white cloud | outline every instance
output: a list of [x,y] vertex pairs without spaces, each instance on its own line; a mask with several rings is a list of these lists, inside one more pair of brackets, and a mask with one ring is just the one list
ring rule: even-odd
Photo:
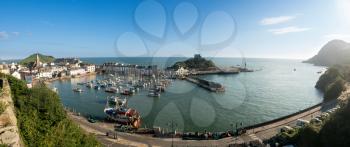
[[8,39],[9,36],[7,32],[5,31],[1,31],[0,34],[0,40]]
[[52,22],[44,20],[43,20],[39,22],[50,27],[52,27],[56,24],[53,24]]
[[15,36],[19,36],[20,33],[18,32],[13,32],[11,33]]
[[270,17],[262,19],[260,22],[261,25],[271,25],[283,23],[290,21],[296,18],[296,16],[280,16],[276,17]]
[[329,41],[330,40],[338,39],[350,42],[350,34],[330,34],[323,36],[325,39]]
[[283,28],[275,29],[271,29],[267,31],[271,32],[276,35],[286,34],[289,33],[302,32],[310,30],[310,28],[302,28],[295,26],[292,26]]

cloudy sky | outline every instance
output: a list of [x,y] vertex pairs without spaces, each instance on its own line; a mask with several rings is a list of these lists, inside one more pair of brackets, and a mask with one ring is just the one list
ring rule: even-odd
[[166,0],[158,1],[148,0],[144,1],[138,0],[62,0],[58,1],[52,0],[47,1],[29,0],[0,0],[0,59],[16,59],[25,57],[30,54],[38,52],[59,57],[107,57],[130,56],[191,56],[195,53],[200,53],[205,56],[224,57],[237,57],[241,56],[267,58],[287,58],[306,59],[316,54],[321,47],[330,40],[339,38],[350,42],[350,1],[346,0],[224,0],[195,0],[191,1],[185,0]]

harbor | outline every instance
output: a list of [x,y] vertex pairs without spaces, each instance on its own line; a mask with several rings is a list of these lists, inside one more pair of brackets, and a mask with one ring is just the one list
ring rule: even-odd
[[[158,76],[154,75],[148,76],[151,71],[140,68],[135,70],[122,67],[127,72],[112,72],[98,73],[95,75],[52,81],[51,86],[56,87],[64,105],[71,108],[85,116],[91,116],[98,120],[104,120],[108,115],[103,111],[107,108],[116,108],[112,106],[107,107],[106,103],[109,97],[117,97],[122,100],[127,99],[127,108],[136,110],[140,114],[141,124],[140,128],[151,128],[156,127],[165,128],[169,128],[168,123],[172,120],[177,124],[176,131],[202,131],[205,129],[195,124],[201,124],[208,131],[224,131],[230,128],[230,123],[241,123],[245,126],[267,121],[280,116],[286,115],[319,102],[320,100],[317,94],[309,93],[308,98],[308,102],[300,103],[292,98],[289,93],[295,91],[290,89],[285,89],[271,85],[268,87],[264,86],[259,90],[268,91],[272,88],[273,91],[284,91],[277,99],[290,102],[294,105],[284,104],[283,108],[289,108],[270,117],[252,119],[245,116],[256,115],[263,112],[254,111],[261,108],[265,111],[275,111],[269,102],[273,100],[277,96],[270,96],[269,93],[259,94],[259,97],[248,95],[247,93],[256,94],[254,87],[271,80],[268,75],[275,74],[270,72],[275,70],[268,68],[258,72],[234,74],[211,74],[198,76],[198,78],[208,81],[219,83],[224,87],[225,92],[213,92],[186,80],[174,79],[170,76],[176,73],[158,69]],[[298,77],[296,74],[308,72],[316,79],[318,68],[307,66],[293,65],[297,62],[286,62],[294,67],[298,67],[298,72],[287,75],[294,79]],[[290,71],[290,67],[286,67],[277,71],[279,72]],[[201,121],[202,119],[211,120],[216,117],[215,121],[207,123]],[[84,92],[74,92],[73,89],[78,87]],[[294,85],[290,81],[286,82],[282,81],[283,84]],[[253,101],[260,101],[259,105],[255,106]],[[240,109],[239,113],[231,113],[238,108]],[[302,87],[297,91],[305,91],[306,87]],[[266,63],[264,67],[270,67]],[[311,79],[308,83],[313,84]],[[93,88],[98,85],[100,88]],[[243,85],[248,85],[247,89]],[[303,81],[301,80],[292,80],[295,81]],[[255,107],[247,107],[252,105]],[[189,115],[191,113],[197,115]],[[248,103],[247,100],[252,101]],[[188,123],[192,121],[195,123]],[[201,111],[205,114],[204,116]]]
[[[130,133],[127,133],[131,131],[121,130],[117,132],[111,131],[115,126],[114,124],[105,121],[101,121],[94,123],[90,123],[83,117],[72,112],[68,112],[70,118],[81,126],[85,130],[88,132],[100,135],[99,140],[107,144],[113,144],[116,146],[136,144],[140,146],[154,145],[159,146],[170,146],[174,145],[179,146],[188,145],[195,146],[224,146],[235,145],[254,144],[258,145],[264,142],[265,143],[270,138],[278,133],[280,129],[287,125],[295,127],[299,119],[310,120],[314,117],[332,109],[336,108],[336,101],[329,101],[331,102],[317,104],[308,108],[292,114],[266,122],[250,126],[237,128],[223,132],[178,132],[170,131],[160,132],[158,128],[150,128],[148,129],[144,128],[141,130]],[[195,142],[192,140],[202,140]],[[235,131],[239,130],[239,132]]]

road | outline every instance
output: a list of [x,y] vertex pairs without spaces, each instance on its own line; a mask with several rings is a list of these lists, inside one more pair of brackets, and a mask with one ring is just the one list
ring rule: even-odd
[[321,113],[333,108],[336,107],[337,103],[337,100],[332,100],[334,101],[329,101],[331,102],[324,103],[320,106],[314,108],[310,110],[287,118],[280,121],[279,121],[259,127],[248,130],[247,131],[246,135],[251,136],[255,136],[260,139],[263,140],[268,139],[274,136],[279,133],[280,128],[282,128],[284,126],[288,126],[295,127],[298,119],[301,119],[310,121],[310,120],[318,115],[322,114]]
[[[296,121],[299,119],[310,120],[317,115],[321,114],[323,112],[336,106],[337,102],[336,100],[330,102],[322,104],[322,105],[302,113],[294,115],[285,119],[256,128],[250,129],[244,134],[240,136],[236,137],[228,137],[223,139],[217,140],[203,140],[199,141],[191,140],[182,140],[179,138],[175,138],[173,143],[175,146],[227,146],[231,144],[240,144],[249,142],[255,140],[263,140],[268,139],[276,135],[282,127],[287,125],[292,127],[296,125]],[[172,144],[171,139],[156,138],[151,136],[134,134],[119,132],[117,133],[118,139],[116,140],[106,136],[106,132],[110,132],[114,127],[112,123],[105,123],[101,122],[93,123],[88,122],[85,118],[68,113],[71,119],[78,124],[85,130],[90,133],[94,133],[96,137],[103,145],[108,146],[156,146],[171,146]]]

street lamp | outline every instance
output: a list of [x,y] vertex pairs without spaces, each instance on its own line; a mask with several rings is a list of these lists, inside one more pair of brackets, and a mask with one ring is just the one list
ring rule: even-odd
[[177,124],[173,122],[173,119],[171,122],[167,124],[171,129],[172,132],[173,130],[174,134],[172,134],[172,140],[171,147],[173,147],[173,140],[175,132],[174,129],[177,125]]
[[230,125],[231,127],[232,133],[234,136],[234,124],[232,123]]

